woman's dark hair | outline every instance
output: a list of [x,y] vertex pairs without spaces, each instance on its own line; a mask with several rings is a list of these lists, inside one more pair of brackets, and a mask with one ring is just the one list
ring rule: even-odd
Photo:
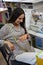
[[[9,20],[8,23],[14,23],[15,21],[15,19],[16,21],[18,17],[22,14],[26,15],[25,14],[23,9],[19,7],[20,8],[15,8],[13,11]],[[25,15],[22,23],[19,24],[25,29],[26,32],[25,25]]]

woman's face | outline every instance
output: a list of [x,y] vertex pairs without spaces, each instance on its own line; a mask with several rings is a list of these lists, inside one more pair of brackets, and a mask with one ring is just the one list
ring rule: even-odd
[[23,22],[24,16],[24,14],[21,14],[16,20],[14,23],[14,24],[18,25]]

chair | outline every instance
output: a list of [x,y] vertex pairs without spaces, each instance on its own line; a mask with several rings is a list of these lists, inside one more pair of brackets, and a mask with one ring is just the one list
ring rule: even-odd
[[[4,46],[0,47],[0,50],[7,64],[8,65],[9,65],[9,60],[12,54],[11,51],[8,46],[2,45]],[[5,24],[0,24],[0,29],[1,27]],[[7,49],[6,50],[6,48],[7,48]]]
[[11,60],[11,65],[30,65],[30,64],[19,61],[15,60]]
[[1,28],[1,27],[5,24],[0,23],[0,30]]

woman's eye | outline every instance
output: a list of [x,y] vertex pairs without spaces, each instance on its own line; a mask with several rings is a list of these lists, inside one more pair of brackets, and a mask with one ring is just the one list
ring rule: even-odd
[[23,20],[23,18],[19,18],[19,20]]
[[21,18],[18,19],[21,20]]

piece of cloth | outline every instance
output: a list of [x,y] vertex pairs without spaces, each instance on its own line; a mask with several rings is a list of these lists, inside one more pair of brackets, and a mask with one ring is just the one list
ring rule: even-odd
[[0,12],[0,23],[2,23],[2,16]]

